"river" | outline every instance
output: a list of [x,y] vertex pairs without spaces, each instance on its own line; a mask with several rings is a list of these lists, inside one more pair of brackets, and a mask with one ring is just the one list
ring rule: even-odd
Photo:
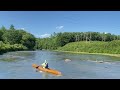
[[[2,55],[0,55],[0,79],[120,79],[120,59],[119,57],[115,57],[102,55],[79,54],[75,54],[63,52],[50,51],[40,50],[37,51],[23,51],[9,52]],[[39,72],[35,70],[32,66],[33,63],[37,64],[41,64],[45,61],[43,60],[47,60],[50,68],[58,70],[61,72],[62,72],[62,76],[57,76],[47,73],[43,72]],[[65,60],[68,59],[70,60]]]

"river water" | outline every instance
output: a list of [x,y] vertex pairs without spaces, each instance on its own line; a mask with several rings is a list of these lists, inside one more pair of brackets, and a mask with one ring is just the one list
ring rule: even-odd
[[[120,79],[120,58],[118,57],[107,56],[103,55],[77,54],[67,53],[63,52],[47,51],[42,50],[40,51],[23,51],[9,52],[2,55],[0,55],[0,79]],[[38,64],[38,65],[43,63],[45,59],[46,60],[47,60],[50,68],[58,70],[61,72],[62,72],[62,76],[57,76],[47,73],[43,72],[39,72],[35,70],[32,66],[33,63]],[[71,60],[66,60],[66,59],[70,59]]]

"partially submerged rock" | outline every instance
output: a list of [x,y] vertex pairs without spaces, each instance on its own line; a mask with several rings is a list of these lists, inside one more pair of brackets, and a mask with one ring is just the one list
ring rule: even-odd
[[105,61],[98,61],[99,63],[103,63]]
[[71,61],[70,59],[65,59],[66,62]]

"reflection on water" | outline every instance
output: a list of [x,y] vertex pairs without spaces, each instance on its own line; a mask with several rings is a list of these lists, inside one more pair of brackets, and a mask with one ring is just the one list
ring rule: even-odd
[[[100,78],[104,79],[105,78],[120,78],[120,58],[118,57],[114,57],[102,55],[95,55],[79,54],[75,54],[59,52],[47,51],[20,51],[16,52],[11,52],[0,55],[0,78],[3,79],[20,79],[18,78],[23,79],[87,79],[91,78],[93,79]],[[48,73],[42,72],[36,72],[34,68],[32,68],[32,64],[35,63],[39,65],[43,63],[45,59],[48,61],[49,65],[50,68],[58,70],[58,71],[62,72],[63,75],[61,76],[56,76]]]
[[44,79],[48,79],[48,73],[44,72],[42,74],[42,78]]

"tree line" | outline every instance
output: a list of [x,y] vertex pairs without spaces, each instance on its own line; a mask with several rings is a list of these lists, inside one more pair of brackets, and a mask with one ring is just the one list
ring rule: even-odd
[[32,50],[41,49],[39,50],[45,49],[54,50],[60,48],[58,47],[62,47],[69,43],[74,42],[87,41],[85,42],[98,41],[109,42],[115,40],[120,40],[120,35],[116,35],[109,33],[92,32],[62,32],[56,33],[54,32],[50,37],[42,38],[37,38],[33,35],[31,33],[24,31],[26,30],[19,29],[15,29],[14,25],[10,25],[9,29],[6,29],[3,25],[0,29],[0,53],[6,52],[9,51],[27,50]]
[[8,28],[10,29],[6,29],[3,25],[0,29],[0,53],[1,53],[9,51],[25,50],[32,50],[36,48],[34,48],[36,39],[35,36],[21,29],[16,29],[15,30],[14,25],[12,25]]
[[36,46],[35,44],[36,49],[56,49],[65,45],[72,42],[86,41],[87,42],[96,41],[100,41],[107,42],[115,40],[120,40],[120,35],[116,35],[109,33],[92,32],[65,32],[61,33],[63,32],[56,33],[54,32],[50,37],[44,38],[37,38],[36,41]]

